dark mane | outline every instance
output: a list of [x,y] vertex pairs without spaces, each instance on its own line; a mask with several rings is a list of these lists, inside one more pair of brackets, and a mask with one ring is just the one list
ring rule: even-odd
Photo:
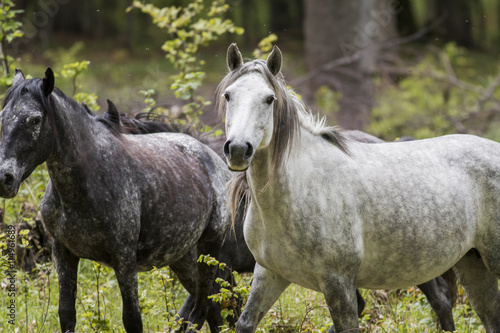
[[118,127],[116,121],[110,113],[106,112],[101,116],[96,117],[96,120],[103,123],[110,128],[116,128],[119,133],[130,134],[147,134],[163,132],[171,132],[188,134],[194,137],[200,135],[193,128],[193,126],[184,126],[171,121],[165,116],[147,113],[140,113],[133,117],[123,113],[118,114],[120,123]]
[[214,137],[210,133],[198,131],[193,125],[184,125],[173,122],[168,117],[161,115],[149,113],[140,113],[133,117],[123,113],[119,113],[119,120],[114,119],[114,114],[107,112],[102,115],[96,117],[96,120],[106,125],[115,136],[119,137],[123,134],[139,135],[165,132],[168,133],[181,133],[186,134],[195,138],[209,147],[223,158],[222,150],[225,137]]
[[34,78],[36,79],[25,80],[11,87],[7,90],[6,95],[4,99],[2,105],[2,109],[12,100],[19,100],[24,94],[28,93],[32,95],[42,106],[44,110],[52,109],[49,99],[44,93],[42,87],[42,79],[38,78]]
[[38,78],[35,78],[24,80],[13,86],[8,89],[2,104],[2,109],[12,100],[20,100],[23,94],[30,94],[36,101],[40,103],[44,111],[48,112],[50,117],[53,118],[54,114],[53,115],[55,104],[53,100],[54,94],[63,99],[65,103],[68,103],[71,109],[83,109],[83,106],[73,99],[65,95],[61,90],[56,87],[52,93],[47,97],[44,92],[42,86],[42,79]]

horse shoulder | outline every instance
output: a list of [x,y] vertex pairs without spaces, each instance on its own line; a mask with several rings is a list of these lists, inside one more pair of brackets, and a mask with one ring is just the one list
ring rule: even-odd
[[49,180],[49,182],[46,187],[41,203],[40,207],[40,211],[42,216],[42,222],[45,228],[49,233],[53,235],[58,222],[61,217],[62,212],[59,195],[57,191],[53,186],[52,181]]

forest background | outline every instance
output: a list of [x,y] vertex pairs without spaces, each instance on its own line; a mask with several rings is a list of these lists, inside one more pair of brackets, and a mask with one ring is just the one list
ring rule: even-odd
[[[313,108],[327,114],[333,122],[347,129],[362,129],[386,139],[409,135],[420,138],[456,132],[480,134],[500,140],[498,128],[498,104],[494,95],[497,84],[500,3],[495,0],[450,0],[394,1],[382,0],[364,1],[284,0],[228,0],[224,15],[245,33],[225,33],[207,47],[198,49],[206,77],[200,90],[207,99],[212,100],[214,88],[226,71],[224,59],[225,50],[230,42],[238,42],[246,57],[251,58],[253,50],[263,38],[272,35],[285,54],[284,72],[292,88],[304,98]],[[152,23],[151,16],[138,10],[127,10],[132,2],[125,0],[100,1],[52,0],[19,0],[14,2],[23,26],[24,35],[10,43],[3,42],[6,53],[16,58],[15,64],[29,74],[40,76],[46,66],[53,66],[56,71],[71,61],[89,60],[88,72],[78,78],[83,91],[97,94],[99,105],[104,105],[106,99],[112,99],[123,113],[140,112],[144,98],[140,90],[154,89],[159,104],[178,111],[179,102],[172,95],[170,78],[178,72],[161,47],[173,34]],[[191,1],[150,1],[155,6],[187,6]],[[205,121],[211,124],[217,123],[210,105],[205,111]],[[58,79],[58,83],[64,90],[66,82]]]
[[[226,73],[225,54],[229,43],[237,42],[245,58],[265,57],[274,42],[284,53],[284,73],[291,87],[316,111],[326,116],[330,123],[349,129],[360,129],[386,140],[409,136],[420,139],[451,133],[471,133],[500,141],[500,69],[498,56],[500,37],[500,0],[334,0],[240,0],[198,1],[62,0],[0,0],[0,97],[11,84],[14,68],[21,68],[28,76],[41,77],[48,65],[57,73],[56,86],[99,113],[105,111],[106,99],[112,100],[121,112],[133,115],[143,111],[163,114],[180,123],[201,123],[200,128],[221,130],[221,120],[213,110],[214,88]],[[16,225],[19,304],[16,326],[17,332],[52,331],[57,329],[57,282],[38,216],[39,203],[49,176],[42,166],[23,185],[16,200],[1,200],[2,231],[10,225]],[[422,294],[413,290],[390,292],[363,292],[369,303],[361,324],[369,331],[399,332],[436,330],[436,319]],[[119,299],[112,271],[95,263],[82,263],[79,287],[78,311],[83,331],[119,331],[121,327]],[[320,295],[292,287],[263,321],[262,331],[326,331],[331,324]],[[168,269],[141,276],[143,314],[150,331],[168,331],[174,314],[185,295]],[[460,331],[481,332],[482,328],[460,289],[460,296],[454,313]],[[2,305],[9,301],[4,289],[0,294]],[[161,8],[167,6],[165,11],[155,11],[148,4]]]

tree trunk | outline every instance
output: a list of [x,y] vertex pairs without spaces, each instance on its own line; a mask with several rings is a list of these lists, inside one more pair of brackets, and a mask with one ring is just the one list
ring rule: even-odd
[[397,28],[398,34],[403,36],[412,34],[417,31],[417,24],[416,24],[411,0],[400,0],[400,6],[401,10],[396,14],[397,24]]
[[284,32],[294,32],[302,30],[303,10],[302,3],[304,2],[301,0],[274,0],[270,2],[270,27],[272,32],[277,33],[284,34]]
[[[324,85],[343,94],[339,103],[340,108],[335,118],[338,124],[346,129],[357,129],[361,130],[368,125],[373,101],[373,85],[372,78],[379,50],[378,44],[395,34],[395,20],[394,15],[400,8],[394,7],[392,1],[378,0],[306,0],[304,26],[306,63],[308,71],[318,71],[318,75],[309,81],[309,85],[306,96],[310,99],[318,88]],[[325,64],[333,60],[357,55],[357,60],[331,70],[321,70]],[[323,110],[328,114],[328,110]]]
[[472,33],[472,6],[474,1],[466,0],[435,0],[435,4],[436,12],[438,17],[445,15],[445,17],[441,32],[445,41],[455,41],[458,45],[470,48],[474,47],[475,45]]

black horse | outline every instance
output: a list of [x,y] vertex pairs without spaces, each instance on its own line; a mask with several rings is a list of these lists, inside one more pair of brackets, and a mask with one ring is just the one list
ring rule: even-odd
[[[137,272],[169,265],[193,297],[192,305],[181,309],[179,316],[200,328],[206,319],[210,302],[208,298],[217,269],[195,261],[200,254],[210,254],[218,258],[230,221],[226,205],[226,184],[230,176],[223,161],[209,148],[188,135],[177,133],[160,133],[148,135],[127,135],[113,130],[87,112],[85,108],[54,87],[54,73],[48,68],[43,79],[25,79],[21,71],[16,71],[12,88],[8,91],[3,104],[0,149],[0,197],[11,198],[17,194],[20,183],[30,175],[37,165],[46,162],[50,177],[41,206],[44,227],[52,237],[53,256],[59,281],[59,315],[62,332],[74,331],[76,323],[75,301],[79,258],[86,258],[104,263],[114,269],[123,300],[123,322],[127,332],[143,332],[137,285]],[[190,332],[191,326],[185,325],[184,329]]]

